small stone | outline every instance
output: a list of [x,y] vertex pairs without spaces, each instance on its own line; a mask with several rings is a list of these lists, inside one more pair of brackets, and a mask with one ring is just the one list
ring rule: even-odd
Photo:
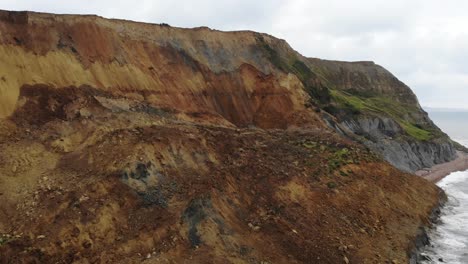
[[15,173],[17,171],[17,167],[15,164],[12,168],[12,172]]
[[344,261],[344,263],[349,264],[349,260],[345,255],[343,259]]
[[85,240],[82,244],[83,248],[88,249],[92,246],[92,243],[91,242],[86,240],[86,242]]
[[255,231],[257,231],[261,228],[258,226],[256,226],[251,223],[248,223],[249,228],[250,228]]
[[338,249],[343,252],[347,251],[347,246],[343,246],[345,245],[341,246],[338,248]]
[[421,254],[420,256],[422,260],[427,261],[431,261],[432,260],[431,257],[428,256],[424,254]]
[[44,235],[40,235],[36,237],[38,238],[36,239],[41,240],[46,238],[46,236]]
[[89,200],[89,197],[85,195],[82,195],[79,199],[79,201],[80,203],[85,201]]
[[148,259],[152,258],[151,257],[151,254],[149,252],[146,257]]

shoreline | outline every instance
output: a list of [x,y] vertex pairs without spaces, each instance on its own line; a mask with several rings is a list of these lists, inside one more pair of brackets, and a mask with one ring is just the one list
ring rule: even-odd
[[[431,244],[429,234],[429,230],[433,229],[440,218],[441,211],[448,199],[445,192],[440,188],[438,203],[434,207],[429,217],[429,224],[425,224],[420,227],[419,231],[414,240],[414,247],[410,254],[410,264],[416,264],[425,259],[425,257],[421,254],[425,251],[423,249]],[[431,182],[436,183],[443,179],[452,173],[455,172],[468,170],[468,153],[460,151],[457,151],[457,158],[452,161],[436,165],[428,169],[419,170],[415,172],[415,175],[419,176]]]
[[424,224],[419,227],[418,232],[413,240],[414,242],[414,248],[409,252],[410,257],[409,264],[415,264],[419,263],[424,259],[422,255],[423,249],[428,246],[432,244],[428,233],[437,223],[440,218],[441,214],[441,210],[445,205],[448,199],[444,191],[440,189],[439,194],[439,198],[437,204],[433,208],[429,216],[429,224]]
[[425,169],[421,170],[415,172],[415,175],[419,176],[427,180],[435,183],[441,180],[453,172],[462,171],[468,170],[468,153],[457,151],[458,158],[452,161],[446,163],[438,164],[429,169]]

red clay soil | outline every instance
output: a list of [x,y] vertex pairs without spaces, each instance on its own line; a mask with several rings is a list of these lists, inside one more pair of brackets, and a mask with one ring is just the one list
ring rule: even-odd
[[403,173],[384,162],[366,149],[323,129],[306,129],[267,130],[256,128],[239,128],[188,121],[180,113],[152,107],[144,102],[122,98],[90,88],[65,88],[54,90],[40,86],[22,88],[19,106],[10,118],[0,120],[0,263],[349,263],[406,263],[419,227],[428,223],[428,216],[438,201],[439,188],[419,177]]

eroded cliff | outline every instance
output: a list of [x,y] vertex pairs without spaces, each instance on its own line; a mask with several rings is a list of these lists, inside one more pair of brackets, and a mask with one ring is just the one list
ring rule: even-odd
[[411,89],[382,67],[371,62],[346,62],[328,61],[317,59],[308,59],[312,69],[320,74],[319,77],[330,90],[330,100],[322,105],[325,110],[337,118],[330,126],[364,144],[377,152],[382,154],[385,159],[395,166],[407,172],[414,172],[423,168],[429,168],[435,165],[453,160],[457,157],[456,149],[461,147],[454,142],[431,121],[427,113],[423,110]]
[[123,97],[140,99],[160,108],[166,108],[188,115],[209,115],[215,123],[226,122],[239,126],[255,125],[266,128],[271,127],[285,128],[295,124],[318,124],[317,115],[305,110],[304,106],[307,96],[295,75],[277,71],[268,61],[258,43],[258,38],[287,48],[285,43],[271,37],[251,32],[223,33],[204,28],[190,30],[124,21],[106,20],[99,17],[59,16],[40,14],[2,12],[0,28],[2,34],[0,39],[2,59],[0,66],[2,73],[1,108],[0,115],[7,116],[14,112],[22,85],[44,84],[54,88],[87,85],[101,91],[110,91]]
[[[366,105],[375,99],[363,100],[358,90],[349,90],[349,85],[354,86],[354,74],[345,74],[339,65],[334,69],[302,56],[290,48],[286,42],[267,35],[253,32],[221,32],[206,28],[184,29],[88,16],[78,16],[2,11],[0,17],[0,262],[13,263],[244,263],[357,263],[407,262],[413,239],[438,203],[439,189],[425,180],[398,170],[357,142],[363,141],[376,150],[382,145],[374,138],[382,137],[393,145],[398,135],[408,143],[410,139],[425,146],[437,137],[416,139],[404,123],[425,118],[428,126],[433,126],[409,89],[387,74],[362,75],[364,90],[374,90],[375,82],[392,83],[374,93],[408,93],[392,103],[411,106],[415,111],[405,115],[358,110],[349,111],[340,98],[360,98]],[[448,144],[444,152],[452,153],[451,143],[441,136],[441,144]],[[412,151],[416,158],[421,159],[420,152]],[[381,69],[370,63],[369,68]]]

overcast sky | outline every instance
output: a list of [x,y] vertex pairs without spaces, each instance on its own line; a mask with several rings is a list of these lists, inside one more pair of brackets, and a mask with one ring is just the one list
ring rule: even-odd
[[387,68],[414,90],[423,106],[450,108],[468,108],[468,39],[468,1],[457,0],[352,0],[277,0],[263,1],[241,0],[234,1],[214,0],[179,0],[175,1],[159,0],[69,0],[65,1],[53,0],[0,0],[0,9],[15,10],[28,10],[58,13],[95,14],[110,18],[118,18],[157,23],[164,22],[174,26],[187,27],[207,26],[215,29],[228,30],[248,29],[268,33],[288,41],[292,47],[308,57],[351,61],[360,60],[371,60]]

